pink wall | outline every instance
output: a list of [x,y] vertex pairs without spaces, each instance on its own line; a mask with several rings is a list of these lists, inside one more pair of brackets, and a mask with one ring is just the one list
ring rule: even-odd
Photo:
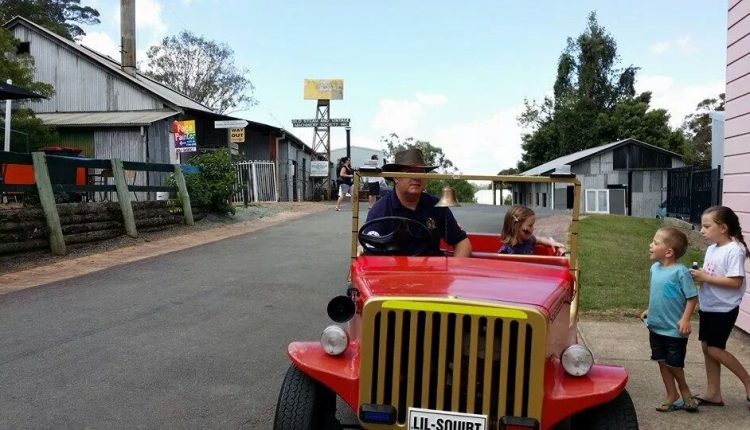
[[[723,167],[724,171],[723,204],[731,208],[738,214],[746,241],[750,238],[750,0],[729,0],[727,41],[726,98],[725,127],[725,153]],[[750,333],[750,289],[743,300],[737,326]],[[746,271],[750,275],[750,265],[746,260]]]

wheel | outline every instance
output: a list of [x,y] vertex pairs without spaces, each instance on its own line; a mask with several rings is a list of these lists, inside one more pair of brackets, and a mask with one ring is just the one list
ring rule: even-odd
[[571,427],[577,429],[600,430],[637,430],[639,429],[635,408],[628,393],[625,389],[620,395],[610,402],[585,411],[573,417]]
[[358,239],[366,254],[379,255],[406,255],[417,256],[422,255],[429,250],[432,243],[432,235],[427,227],[419,221],[409,218],[394,216],[386,216],[371,220],[362,225],[358,233]]
[[336,395],[326,387],[310,378],[294,366],[290,365],[282,384],[277,404],[273,430],[333,430],[341,428],[340,424],[335,417]]

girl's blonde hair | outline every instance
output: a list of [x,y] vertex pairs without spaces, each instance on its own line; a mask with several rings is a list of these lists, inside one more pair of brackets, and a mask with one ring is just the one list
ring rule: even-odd
[[518,236],[522,224],[530,217],[535,215],[534,211],[527,207],[522,205],[513,205],[506,213],[501,232],[501,236],[503,243],[512,246],[516,246],[519,242]]
[[736,214],[731,208],[723,206],[711,206],[703,212],[703,215],[711,215],[714,221],[718,224],[722,224],[726,226],[728,231],[728,235],[742,244],[745,248],[745,252],[746,258],[750,256],[750,250],[744,239],[738,216]]

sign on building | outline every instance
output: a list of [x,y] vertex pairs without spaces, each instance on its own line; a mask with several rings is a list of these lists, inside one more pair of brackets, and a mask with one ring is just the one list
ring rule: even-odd
[[230,142],[233,143],[244,143],[245,141],[245,129],[243,128],[234,128],[230,129]]
[[176,153],[193,152],[197,150],[197,145],[195,129],[195,120],[190,120],[188,121],[174,121],[172,124],[172,132],[174,135],[174,144]]
[[327,161],[310,161],[310,177],[329,177],[329,168],[328,170],[329,162]]
[[319,119],[292,119],[293,127],[348,127],[350,124],[350,118],[327,119],[321,118]]
[[243,128],[248,125],[248,121],[240,119],[241,120],[227,120],[215,121],[215,128]]
[[304,100],[343,100],[343,80],[339,79],[304,79]]

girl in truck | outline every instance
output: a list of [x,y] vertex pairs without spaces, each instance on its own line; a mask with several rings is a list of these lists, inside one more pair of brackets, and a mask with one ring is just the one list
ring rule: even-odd
[[534,211],[527,207],[522,205],[513,205],[506,213],[501,232],[502,246],[497,252],[501,254],[534,254],[534,245],[540,244],[552,247],[555,251],[555,255],[561,256],[565,254],[566,250],[565,246],[551,238],[537,237],[533,234],[536,219]]

